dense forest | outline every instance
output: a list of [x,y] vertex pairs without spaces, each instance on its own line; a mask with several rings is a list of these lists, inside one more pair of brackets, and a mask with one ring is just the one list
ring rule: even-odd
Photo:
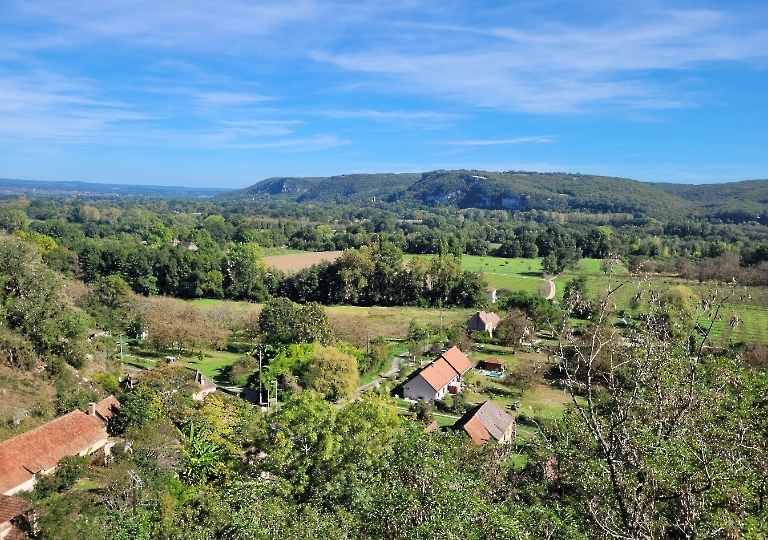
[[514,171],[498,172],[459,170],[442,170],[416,174],[356,174],[317,178],[270,178],[244,189],[216,196],[223,201],[248,200],[252,202],[278,200],[283,202],[352,204],[388,209],[396,212],[437,207],[524,211],[576,212],[600,214],[627,214],[664,220],[683,217],[728,223],[765,222],[768,197],[768,180],[760,180],[700,186],[640,182],[628,179],[579,174]]
[[[66,457],[24,497],[35,510],[33,537],[65,539],[364,538],[581,538],[585,539],[764,538],[768,533],[768,351],[763,339],[738,343],[714,332],[715,326],[741,323],[724,307],[740,295],[762,294],[768,283],[768,242],[761,182],[694,189],[583,175],[440,171],[416,175],[352,175],[330,179],[270,179],[244,191],[203,198],[113,196],[101,193],[40,196],[9,194],[0,201],[0,388],[0,442],[112,394],[122,406],[106,427],[116,443],[108,464]],[[472,409],[463,392],[432,403],[405,403],[398,393],[407,376],[382,377],[395,358],[414,358],[413,373],[454,345],[481,362],[496,350],[514,365],[498,384],[479,374],[466,377],[467,393],[483,399],[499,398],[514,415],[521,434],[512,444],[475,444],[459,430],[438,424]],[[493,305],[486,294],[487,275],[461,266],[468,256],[536,261],[535,279],[566,276],[558,297],[501,289]],[[264,408],[222,391],[194,401],[196,373],[216,351],[228,351],[217,382],[258,394]],[[342,251],[334,260],[285,274],[265,263],[264,256],[289,251]],[[371,331],[373,318],[358,320],[360,306],[381,318],[392,309],[409,309],[402,334]],[[493,336],[466,330],[464,315],[480,309],[497,312],[502,320]],[[535,383],[563,402],[548,409],[519,406]],[[593,288],[575,271],[583,258],[599,265]],[[621,269],[624,281],[616,286],[613,269]],[[443,323],[452,312],[460,324]]]

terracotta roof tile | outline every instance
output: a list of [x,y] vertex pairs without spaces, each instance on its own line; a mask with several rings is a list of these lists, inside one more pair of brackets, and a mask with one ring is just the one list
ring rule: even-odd
[[495,365],[504,366],[506,362],[506,360],[493,358],[490,358],[485,360],[484,361],[485,364],[490,364]]
[[32,508],[31,504],[24,500],[16,497],[0,495],[0,523],[6,522],[16,517],[24,514]]
[[491,324],[495,328],[499,323],[501,319],[496,313],[492,312],[487,312],[481,311],[477,314],[482,321],[487,324]]
[[194,380],[195,383],[199,385],[201,391],[214,390],[217,388],[216,384],[208,378],[198,370],[196,370]]
[[492,438],[496,440],[501,440],[509,427],[515,420],[503,410],[491,402],[487,401],[474,407],[466,412],[456,423],[454,427],[457,429],[464,429],[471,438],[479,444],[486,442]]
[[22,540],[27,538],[27,533],[17,527],[12,526],[7,534],[4,538],[4,540]]
[[111,418],[117,414],[121,406],[120,402],[112,395],[109,396],[96,404],[96,413],[107,423]]
[[468,371],[472,365],[471,362],[461,350],[454,346],[440,356],[447,361],[450,365],[458,374],[462,375]]
[[64,457],[78,454],[93,447],[107,439],[107,435],[100,421],[77,410],[27,432],[0,443],[0,494],[6,493],[32,478],[34,473],[52,468]]
[[482,423],[476,418],[472,416],[462,427],[464,430],[472,439],[477,444],[483,444],[491,439],[491,435]]
[[458,373],[454,369],[442,356],[421,371],[420,375],[436,392],[448,384],[453,378],[457,377]]

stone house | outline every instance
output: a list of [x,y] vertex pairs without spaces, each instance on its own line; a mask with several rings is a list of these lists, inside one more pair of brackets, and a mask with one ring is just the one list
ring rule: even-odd
[[470,409],[454,424],[454,429],[462,429],[476,444],[484,444],[493,439],[500,444],[504,444],[514,441],[516,434],[516,422],[514,418],[489,400]]
[[491,312],[479,311],[471,317],[467,323],[467,329],[470,331],[484,331],[488,333],[490,337],[493,337],[493,332],[501,320],[497,313]]

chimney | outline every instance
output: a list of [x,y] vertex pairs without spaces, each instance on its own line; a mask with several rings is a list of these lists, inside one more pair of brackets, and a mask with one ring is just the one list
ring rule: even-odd
[[96,403],[92,402],[88,404],[87,413],[88,416],[95,416],[96,414]]

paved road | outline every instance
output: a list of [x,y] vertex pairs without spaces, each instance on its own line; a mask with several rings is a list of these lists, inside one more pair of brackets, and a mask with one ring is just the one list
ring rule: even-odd
[[374,380],[366,384],[359,387],[355,392],[352,397],[356,397],[368,390],[373,388],[383,380],[388,378],[392,378],[396,377],[399,372],[402,359],[400,356],[396,356],[393,361],[391,369]]

